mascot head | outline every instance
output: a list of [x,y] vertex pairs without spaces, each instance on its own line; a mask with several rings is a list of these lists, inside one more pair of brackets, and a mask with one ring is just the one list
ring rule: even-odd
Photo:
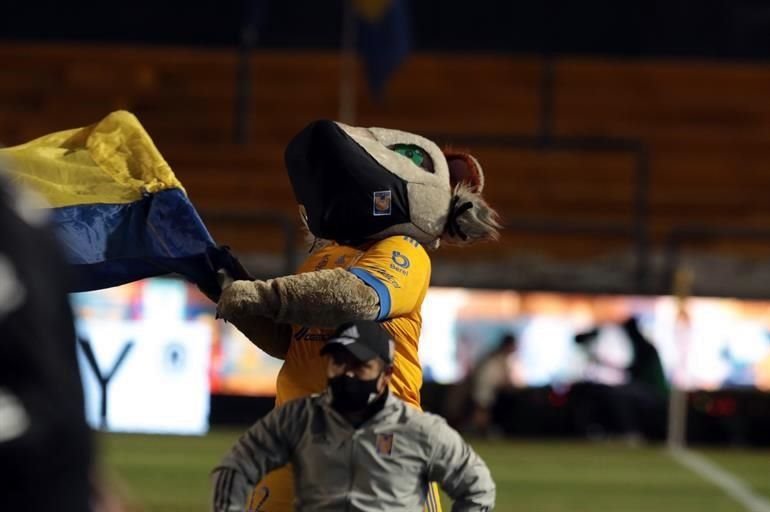
[[323,120],[311,123],[290,142],[286,150],[285,158],[290,180],[306,224],[315,237],[352,245],[396,235],[407,235],[429,247],[438,247],[440,239],[458,245],[498,238],[497,215],[481,197],[484,184],[483,172],[477,160],[469,154],[447,150],[443,151],[433,142],[418,135],[391,129],[354,127],[331,121]]

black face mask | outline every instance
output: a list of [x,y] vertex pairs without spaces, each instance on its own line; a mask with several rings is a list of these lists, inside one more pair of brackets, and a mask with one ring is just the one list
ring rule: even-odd
[[376,399],[378,393],[377,384],[379,380],[379,376],[371,380],[361,380],[343,374],[339,376],[329,379],[328,383],[332,393],[332,406],[340,412],[355,412],[364,410],[368,405]]
[[310,231],[317,237],[336,241],[345,244],[361,243],[367,238],[392,226],[410,222],[407,188],[406,182],[382,166],[362,147],[333,122],[324,120],[311,123],[289,143],[285,152],[285,160],[289,176],[297,202],[304,206]]

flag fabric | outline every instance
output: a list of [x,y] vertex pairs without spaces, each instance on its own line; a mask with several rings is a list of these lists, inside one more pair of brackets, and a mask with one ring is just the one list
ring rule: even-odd
[[356,15],[357,23],[357,44],[359,52],[364,60],[365,73],[371,89],[376,96],[381,96],[388,79],[402,63],[408,54],[411,46],[408,10],[407,0],[352,0],[352,6]]
[[0,149],[0,165],[9,171],[10,179],[38,193],[51,206],[51,220],[69,263],[75,270],[71,292],[86,291],[114,286],[149,277],[172,273],[179,273],[196,284],[214,301],[218,298],[220,291],[216,271],[223,268],[236,278],[246,279],[249,275],[225,247],[217,246],[187,196],[183,187],[135,116],[125,111],[116,111],[91,126],[49,134],[22,145]]

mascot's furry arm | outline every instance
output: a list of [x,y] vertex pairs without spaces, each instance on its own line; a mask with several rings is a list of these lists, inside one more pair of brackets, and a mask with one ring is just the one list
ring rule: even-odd
[[372,320],[376,318],[379,311],[379,300],[375,291],[350,272],[341,268],[321,270],[276,278],[266,281],[236,281],[224,291],[218,305],[218,313],[222,318],[232,321],[239,327],[236,319],[246,319],[255,315],[269,318],[279,323],[287,324],[310,325],[320,327],[334,327],[345,322],[362,319]]
[[334,327],[344,322],[361,319],[374,320],[380,309],[378,296],[374,290],[350,272],[341,268],[321,270],[276,278],[266,281],[236,281],[224,289],[217,308],[218,316],[232,323],[256,345],[275,357],[285,357],[291,329],[289,324],[308,325],[323,327]]

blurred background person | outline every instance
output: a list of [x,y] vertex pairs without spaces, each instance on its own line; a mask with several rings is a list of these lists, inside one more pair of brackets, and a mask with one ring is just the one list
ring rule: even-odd
[[472,411],[470,428],[472,432],[485,436],[500,434],[500,415],[506,411],[498,411],[500,404],[499,397],[504,390],[514,388],[514,355],[516,351],[516,338],[511,334],[506,334],[500,340],[497,346],[480,360],[471,373],[470,378]]
[[653,343],[647,339],[640,329],[637,318],[632,316],[621,325],[631,342],[632,348],[632,360],[628,368],[629,376],[629,382],[620,388],[623,394],[633,405],[636,415],[640,431],[646,439],[662,439],[665,434],[666,412],[669,395],[669,385],[665,375],[659,352]]
[[623,350],[611,350],[626,341],[619,337],[617,328],[611,330],[606,328],[598,327],[575,335],[574,340],[579,350],[578,354],[583,363],[576,381],[570,388],[569,398],[575,430],[578,434],[590,439],[601,439],[615,431],[620,431],[631,437],[638,437],[637,429],[630,410],[619,398],[614,388],[628,382],[628,373],[625,366],[628,362]]
[[570,399],[576,431],[589,438],[600,438],[618,436],[633,444],[650,437],[661,437],[664,424],[668,388],[657,348],[641,333],[636,319],[632,316],[620,325],[605,325],[576,335],[575,340],[586,358],[582,379],[573,385],[570,391]]

